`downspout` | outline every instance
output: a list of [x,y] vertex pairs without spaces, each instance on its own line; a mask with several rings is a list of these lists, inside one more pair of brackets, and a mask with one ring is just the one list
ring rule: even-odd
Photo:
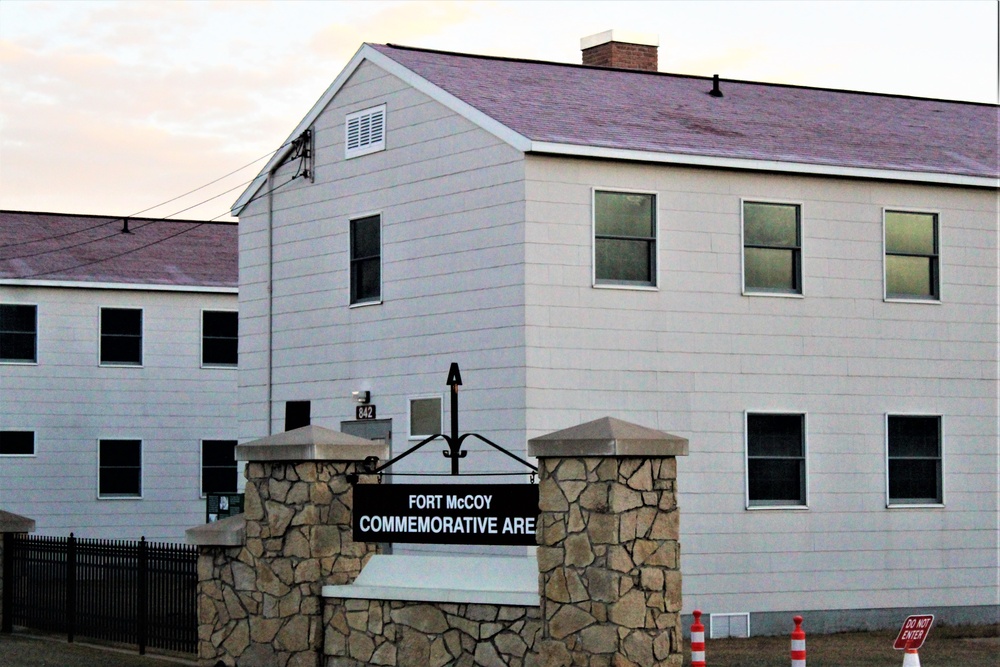
[[272,386],[273,378],[273,239],[274,235],[273,212],[273,188],[274,174],[281,164],[280,160],[268,173],[267,180],[267,198],[268,202],[267,215],[268,238],[267,243],[267,364],[266,372],[267,398],[267,436],[273,435],[273,390]]

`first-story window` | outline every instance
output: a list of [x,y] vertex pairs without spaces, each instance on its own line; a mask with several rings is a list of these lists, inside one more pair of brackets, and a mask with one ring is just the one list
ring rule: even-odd
[[887,438],[887,492],[889,505],[922,505],[943,503],[943,492],[941,418],[937,416],[904,416],[888,415],[886,428]]
[[594,270],[594,285],[656,286],[657,224],[655,194],[595,190],[593,196]]
[[939,300],[939,260],[938,219],[937,214],[886,210],[884,216],[885,260],[885,298],[891,299]]
[[806,506],[805,416],[800,414],[746,413],[747,497],[747,507]]
[[235,493],[237,489],[237,463],[235,457],[236,440],[204,440],[202,444],[202,478],[201,491],[202,495],[222,493]]
[[37,307],[33,305],[7,304],[0,304],[0,361],[9,362],[37,362]]
[[745,201],[743,205],[744,292],[791,294],[801,294],[801,250],[800,209],[797,205]]
[[381,299],[381,244],[380,237],[381,219],[379,214],[350,221],[350,304],[377,302]]
[[141,497],[142,489],[141,440],[132,440],[107,439],[99,441],[99,471],[98,494],[100,498]]
[[442,397],[412,398],[409,404],[409,439],[423,439],[432,435],[442,433]]
[[0,433],[0,456],[33,456],[35,453],[35,434],[31,431],[3,430]]
[[234,311],[203,311],[202,336],[202,365],[211,366],[236,367],[238,360],[238,313]]
[[142,365],[142,310],[127,308],[101,308],[100,315],[100,364],[129,365]]

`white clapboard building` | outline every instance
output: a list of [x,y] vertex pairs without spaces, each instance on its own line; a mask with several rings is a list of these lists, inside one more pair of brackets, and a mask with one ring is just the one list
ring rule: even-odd
[[[452,362],[461,366],[460,431],[478,433],[524,457],[528,439],[608,415],[690,439],[690,455],[678,462],[685,613],[697,608],[713,614],[713,633],[786,627],[789,611],[810,611],[812,630],[895,624],[906,609],[934,610],[946,621],[995,619],[997,611],[997,332],[998,106],[658,73],[655,40],[609,33],[584,40],[584,65],[479,56],[365,43],[233,208],[240,219],[240,440],[281,431],[287,404],[307,400],[313,423],[361,435],[391,437],[393,456],[450,424],[447,372]],[[415,482],[404,473],[448,472],[441,445],[427,446],[392,467],[391,483]],[[470,438],[462,472],[525,472],[518,464]],[[358,421],[354,392],[370,392],[368,420]]]
[[185,529],[206,521],[206,492],[237,491],[239,476],[233,454],[237,433],[238,234],[236,225],[191,221],[0,211],[0,509],[35,519],[38,534],[94,538],[137,539],[183,542]]

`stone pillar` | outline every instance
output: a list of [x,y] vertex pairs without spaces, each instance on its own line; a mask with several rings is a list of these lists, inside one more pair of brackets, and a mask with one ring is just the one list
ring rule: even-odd
[[688,454],[688,440],[611,418],[602,419],[530,440],[527,453],[539,459],[540,513],[537,529],[542,635],[532,659],[538,667],[563,667],[581,665],[591,667],[680,666],[684,657],[680,624],[681,590],[679,515],[676,500],[676,456]]
[[199,657],[205,665],[215,665],[217,661],[241,667],[316,667],[319,663],[322,632],[321,586],[352,583],[375,550],[375,545],[352,542],[353,488],[346,478],[365,457],[387,458],[387,445],[311,425],[238,446],[237,459],[247,461],[244,515],[188,530],[188,541],[202,546],[199,557]]
[[35,520],[6,511],[0,510],[0,602],[0,631],[9,632],[13,629],[10,616],[11,611],[8,607],[8,600],[4,596],[4,588],[6,576],[10,570],[10,564],[4,559],[10,555],[4,553],[11,538],[16,534],[34,532],[36,527]]

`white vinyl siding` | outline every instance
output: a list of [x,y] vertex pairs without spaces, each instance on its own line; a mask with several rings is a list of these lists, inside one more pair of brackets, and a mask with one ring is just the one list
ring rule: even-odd
[[[0,429],[34,432],[34,456],[4,456],[0,469],[3,509],[35,519],[38,534],[136,540],[145,535],[148,541],[183,542],[186,529],[205,522],[205,501],[200,496],[200,440],[205,439],[237,439],[237,374],[201,367],[202,310],[233,311],[236,307],[236,294],[0,285],[0,303],[37,303],[39,364],[5,364],[0,374]],[[98,444],[99,439],[141,439],[143,475],[141,512],[136,502],[111,502],[98,498]],[[143,367],[98,365],[100,342],[99,312],[102,307],[143,309]]]
[[[995,191],[832,180],[529,156],[526,165],[525,281],[527,286],[525,403],[529,438],[609,415],[691,439],[691,456],[678,458],[679,503],[683,510],[685,610],[851,609],[910,604],[995,605],[996,589],[976,582],[992,581],[996,566],[997,236]],[[591,195],[594,185],[659,193],[659,289],[656,293],[591,289]],[[807,414],[808,511],[745,510],[744,411],[784,412]],[[809,298],[746,298],[742,293],[741,201],[800,202],[803,220],[802,279]],[[932,507],[928,521],[909,509],[887,509],[885,414],[947,414],[945,506]],[[948,221],[946,233],[940,233],[941,290],[949,299],[937,308],[883,299],[883,209],[897,210],[900,202]],[[918,583],[907,566],[915,557],[930,565]],[[809,571],[809,591],[788,587]]]

